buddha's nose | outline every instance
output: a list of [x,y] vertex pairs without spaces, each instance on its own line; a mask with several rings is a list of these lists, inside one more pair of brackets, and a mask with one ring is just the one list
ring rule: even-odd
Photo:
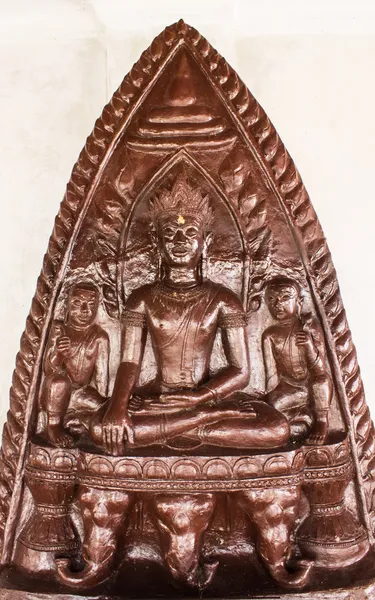
[[185,236],[183,231],[179,229],[178,229],[175,234],[174,238],[174,242],[185,242],[186,240],[186,236]]

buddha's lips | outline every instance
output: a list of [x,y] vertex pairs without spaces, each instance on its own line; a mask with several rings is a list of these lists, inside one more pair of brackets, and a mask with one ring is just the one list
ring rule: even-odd
[[184,256],[189,253],[189,249],[184,246],[174,246],[172,250],[173,254],[177,255],[178,256]]

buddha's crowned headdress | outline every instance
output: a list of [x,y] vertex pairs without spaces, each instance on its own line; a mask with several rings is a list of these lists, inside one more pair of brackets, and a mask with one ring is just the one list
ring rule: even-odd
[[152,219],[155,225],[162,220],[171,215],[176,215],[176,218],[181,220],[186,216],[191,216],[203,225],[205,230],[210,223],[213,215],[207,194],[202,194],[199,188],[191,184],[184,169],[181,169],[177,175],[172,185],[171,189],[163,188],[160,191],[153,199],[151,203],[151,207]]

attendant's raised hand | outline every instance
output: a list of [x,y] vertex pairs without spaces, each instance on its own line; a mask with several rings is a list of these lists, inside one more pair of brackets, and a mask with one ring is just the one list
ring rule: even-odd
[[313,346],[314,344],[312,337],[310,333],[306,331],[299,331],[296,335],[296,342],[297,346]]
[[71,350],[71,341],[69,337],[67,336],[62,336],[56,339],[56,347],[59,353],[60,353],[64,356],[70,355],[69,354]]

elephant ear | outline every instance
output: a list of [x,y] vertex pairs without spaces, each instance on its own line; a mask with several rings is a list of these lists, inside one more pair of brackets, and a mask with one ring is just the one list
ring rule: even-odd
[[74,167],[53,229],[16,361],[10,394],[10,408],[4,428],[0,462],[0,535],[3,565],[10,562],[24,493],[24,467],[29,440],[35,433],[37,408],[43,371],[43,359],[50,326],[63,310],[67,287],[74,281],[88,279],[100,287],[102,319],[117,340],[124,302],[135,284],[151,282],[157,273],[149,212],[150,200],[162,184],[168,187],[182,161],[190,177],[210,196],[216,221],[204,266],[209,277],[232,288],[241,298],[245,309],[255,321],[264,307],[262,300],[265,284],[274,275],[287,273],[300,280],[324,332],[337,398],[336,418],[349,436],[354,467],[357,497],[371,540],[370,521],[374,516],[375,446],[374,429],[366,403],[356,355],[341,298],[335,271],[324,235],[298,171],[268,117],[236,73],[197,30],[180,21],[168,27],[156,38],[127,75],[97,121]]

